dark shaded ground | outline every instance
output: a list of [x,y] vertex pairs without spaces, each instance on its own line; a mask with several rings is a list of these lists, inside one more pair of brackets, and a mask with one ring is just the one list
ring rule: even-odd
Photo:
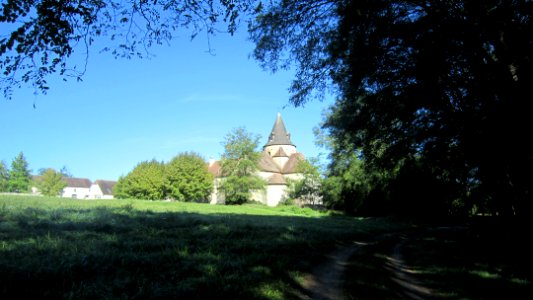
[[329,300],[340,299],[344,299],[345,297],[343,286],[344,282],[344,278],[350,257],[362,246],[367,245],[364,243],[358,242],[354,242],[347,245],[339,245],[336,250],[326,256],[326,261],[313,269],[312,273],[305,277],[303,288],[307,291],[309,296],[302,297],[302,299]]
[[312,293],[301,287],[298,281],[301,275],[309,273],[336,244],[356,239],[365,239],[372,235],[394,230],[402,225],[387,219],[360,219],[345,217],[325,217],[321,218],[230,214],[204,214],[180,212],[155,212],[135,209],[127,204],[122,207],[68,208],[48,208],[16,207],[9,203],[0,207],[0,299],[175,299],[296,299],[304,295],[311,297]]
[[170,298],[199,299],[227,298],[232,299],[387,299],[411,298],[480,299],[533,299],[531,267],[530,227],[522,224],[497,222],[493,219],[476,219],[465,224],[414,224],[392,219],[362,219],[343,217],[310,218],[305,217],[228,214],[204,214],[180,212],[156,212],[135,209],[131,206],[83,208],[18,208],[9,203],[0,207],[0,299],[40,298],[57,299],[166,299]]
[[399,234],[379,236],[365,246],[360,246],[350,259],[344,277],[344,286],[347,299],[533,299],[532,247],[529,243],[528,227],[517,223],[512,224],[492,219],[473,219],[467,224],[448,224],[444,226],[422,226],[416,230],[410,230]]

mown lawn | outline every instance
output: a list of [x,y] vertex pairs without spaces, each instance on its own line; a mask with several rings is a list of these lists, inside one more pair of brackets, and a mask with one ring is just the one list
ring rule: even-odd
[[305,274],[311,273],[314,267],[327,260],[325,256],[339,245],[347,245],[354,241],[360,242],[346,269],[344,286],[348,299],[388,299],[409,298],[404,287],[398,285],[397,276],[391,269],[390,263],[400,252],[403,262],[402,267],[417,284],[432,291],[431,296],[422,294],[421,298],[452,299],[531,299],[533,295],[532,257],[533,247],[529,245],[531,228],[522,224],[500,224],[491,219],[472,220],[458,224],[415,224],[388,218],[356,218],[288,206],[273,208],[260,205],[216,206],[206,204],[133,200],[76,200],[55,198],[0,195],[0,299],[140,299],[295,299],[312,294],[301,287]]
[[259,205],[225,206],[192,203],[156,202],[137,200],[111,200],[89,201],[40,197],[0,196],[0,299],[51,298],[96,299],[113,298],[252,299],[290,299],[306,293],[300,286],[304,274],[309,272],[338,244],[357,239],[370,239],[374,236],[404,228],[388,219],[369,219],[335,216],[311,210],[292,207],[271,208]]

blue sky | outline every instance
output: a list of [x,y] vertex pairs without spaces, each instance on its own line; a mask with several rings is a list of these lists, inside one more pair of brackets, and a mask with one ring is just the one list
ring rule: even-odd
[[208,53],[209,46],[205,38],[200,35],[192,41],[186,36],[174,39],[170,46],[157,46],[149,49],[156,57],[149,59],[114,59],[110,53],[99,54],[97,48],[92,48],[86,73],[81,83],[71,80],[66,83],[57,78],[50,80],[51,88],[47,95],[35,95],[30,87],[15,90],[13,99],[0,101],[0,157],[9,167],[14,157],[22,150],[34,174],[38,169],[48,167],[59,169],[65,165],[75,177],[115,180],[131,171],[137,163],[155,158],[160,161],[168,161],[180,152],[196,151],[206,159],[221,157],[223,137],[235,127],[245,126],[248,131],[262,135],[261,146],[265,143],[279,111],[298,150],[308,157],[316,157],[325,150],[316,146],[313,129],[322,119],[322,112],[332,101],[330,96],[324,102],[313,101],[297,109],[288,103],[288,88],[292,78],[292,71],[281,71],[273,74],[262,70],[256,61],[249,57],[254,45],[246,39],[246,33],[242,31],[235,36],[220,34],[211,38],[210,44],[215,55]]

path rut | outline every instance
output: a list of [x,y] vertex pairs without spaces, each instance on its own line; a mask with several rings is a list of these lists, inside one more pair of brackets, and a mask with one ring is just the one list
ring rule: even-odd
[[[344,292],[344,275],[346,270],[349,265],[350,258],[362,247],[370,244],[366,242],[354,242],[348,245],[340,246],[334,251],[327,255],[327,260],[322,264],[314,268],[311,274],[306,277],[302,285],[305,290],[308,291],[307,295],[300,295],[300,299],[309,300],[342,300],[347,298]],[[403,258],[401,250],[408,239],[405,239],[394,244],[391,253],[383,267],[389,271],[390,278],[395,285],[399,297],[407,299],[433,299],[438,298],[433,291],[425,286],[412,275],[416,272],[407,266]],[[382,236],[371,242],[372,244],[384,238],[391,238]]]

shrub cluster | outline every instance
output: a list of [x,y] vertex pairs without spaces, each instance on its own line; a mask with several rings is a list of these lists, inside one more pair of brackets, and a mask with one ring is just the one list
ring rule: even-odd
[[178,153],[169,163],[159,162],[155,160],[141,162],[130,172],[125,176],[120,177],[114,189],[114,196],[117,198],[130,198],[154,200],[171,199],[181,201],[206,201],[211,193],[213,186],[213,176],[208,171],[207,164],[203,158],[198,154],[193,152]]

